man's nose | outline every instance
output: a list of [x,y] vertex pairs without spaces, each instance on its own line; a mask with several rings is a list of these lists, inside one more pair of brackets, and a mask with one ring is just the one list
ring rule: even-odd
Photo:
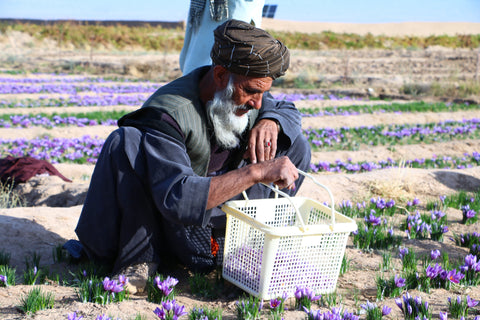
[[255,97],[251,99],[248,101],[248,105],[253,108],[259,110],[261,108],[262,102],[262,96],[260,95],[259,97]]

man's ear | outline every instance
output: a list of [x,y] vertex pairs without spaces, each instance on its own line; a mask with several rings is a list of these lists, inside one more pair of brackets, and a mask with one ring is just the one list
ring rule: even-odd
[[215,65],[213,69],[213,76],[215,83],[216,87],[222,89],[226,87],[228,84],[230,77],[230,73],[227,69],[222,66],[219,65]]

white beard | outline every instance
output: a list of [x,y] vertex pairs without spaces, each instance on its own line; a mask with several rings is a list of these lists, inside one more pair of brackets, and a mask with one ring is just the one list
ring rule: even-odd
[[246,128],[248,124],[248,113],[240,117],[235,114],[235,110],[247,108],[242,105],[236,105],[232,99],[234,89],[232,80],[231,78],[225,89],[215,92],[213,99],[207,102],[208,115],[213,125],[216,140],[219,145],[225,149],[233,149],[239,146],[239,138]]

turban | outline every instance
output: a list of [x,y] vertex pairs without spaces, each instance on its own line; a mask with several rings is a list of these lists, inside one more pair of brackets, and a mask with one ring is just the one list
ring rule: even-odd
[[232,19],[225,22],[214,30],[214,36],[215,40],[211,52],[211,57],[214,64],[222,66],[233,73],[253,77],[270,77],[274,79],[284,75],[289,66],[290,56],[288,48],[281,42],[273,37],[265,31],[242,21]]

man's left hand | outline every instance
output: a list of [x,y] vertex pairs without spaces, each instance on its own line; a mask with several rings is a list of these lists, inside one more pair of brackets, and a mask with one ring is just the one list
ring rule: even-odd
[[279,130],[279,127],[275,121],[270,119],[262,119],[253,127],[250,133],[248,146],[244,156],[244,158],[250,158],[251,163],[255,163],[270,160],[274,158],[276,153]]

